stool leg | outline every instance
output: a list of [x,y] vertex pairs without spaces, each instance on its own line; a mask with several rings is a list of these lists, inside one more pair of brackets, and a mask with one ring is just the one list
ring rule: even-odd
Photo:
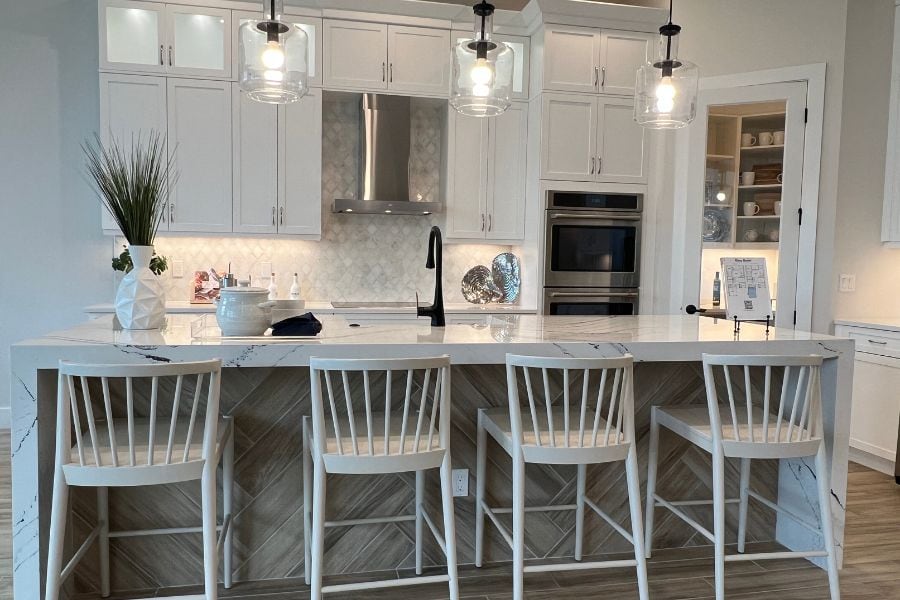
[[475,567],[481,567],[483,563],[484,537],[484,507],[486,464],[486,433],[483,424],[483,409],[479,409],[477,418],[476,455],[476,474],[475,539]]
[[740,469],[740,495],[739,518],[738,543],[737,548],[739,553],[743,553],[745,549],[749,496],[749,488],[751,464],[751,459],[742,457]]
[[521,447],[517,443],[513,448],[513,474],[512,497],[513,529],[513,600],[523,600],[524,595],[524,487],[525,465]]
[[716,600],[725,600],[725,497],[724,474],[724,455],[720,446],[714,449],[712,458],[713,468],[714,521],[715,584],[715,594]]
[[310,586],[311,576],[311,538],[312,532],[311,523],[313,476],[313,471],[310,445],[312,440],[312,436],[309,430],[309,418],[304,416],[302,427],[303,448],[302,459],[303,503],[304,563],[304,573],[306,585]]
[[415,475],[415,540],[416,550],[415,548],[416,574],[422,575],[423,543],[423,512],[424,490],[424,471],[417,471]]
[[204,569],[205,595],[206,600],[216,600],[217,596],[218,572],[216,494],[216,465],[208,464],[204,466],[201,481],[201,491]]
[[326,472],[321,458],[317,458],[314,462],[313,487],[312,499],[313,505],[312,511],[311,570],[311,600],[322,600],[322,582],[324,551],[324,536],[326,480]]
[[233,557],[233,504],[234,470],[234,422],[230,421],[228,434],[223,452],[223,520],[229,525],[225,534],[223,550],[223,571],[224,587],[227,589],[232,587],[233,569],[232,561]]
[[651,421],[649,447],[648,462],[647,493],[645,513],[646,524],[645,529],[645,541],[644,546],[646,559],[651,557],[654,526],[655,493],[657,474],[659,447],[660,426],[657,419],[655,406],[651,410]]
[[642,524],[639,469],[635,444],[632,443],[625,463],[629,498],[629,502],[632,530],[632,537],[634,541],[634,550],[637,566],[636,565],[640,600],[649,600],[649,588],[647,572],[646,552],[643,546],[644,542],[642,528]]
[[815,460],[819,500],[820,504],[821,526],[825,548],[828,554],[826,559],[830,590],[832,600],[840,600],[839,580],[833,532],[831,504],[830,475],[828,468],[825,444],[823,442],[820,447]]
[[108,487],[97,487],[97,509],[99,525],[98,546],[99,551],[101,590],[101,597],[107,597],[110,595],[110,577],[109,554],[109,521],[108,498]]
[[449,590],[450,600],[459,600],[459,587],[457,567],[455,523],[450,451],[446,449],[444,458],[440,469],[442,502],[447,566],[449,582]]
[[575,553],[574,557],[576,561],[581,561],[583,552],[584,516],[586,477],[586,465],[581,464],[577,466],[576,518],[575,531]]
[[57,468],[54,480],[54,486],[52,502],[49,549],[45,600],[57,600],[60,592],[63,554],[64,550],[69,490],[61,469]]

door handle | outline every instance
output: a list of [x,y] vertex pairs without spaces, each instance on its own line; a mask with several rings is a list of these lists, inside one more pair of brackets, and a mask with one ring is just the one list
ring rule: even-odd
[[602,157],[597,156],[597,165],[596,174],[600,174],[602,169]]
[[165,65],[164,54],[164,45],[160,45],[159,48],[159,63],[162,67],[163,66]]
[[285,211],[284,206],[280,207],[279,213],[280,225],[284,225],[284,217]]
[[602,75],[600,85],[601,88],[605,88],[606,69],[604,65],[601,70]]
[[385,82],[386,80],[386,64],[383,60],[382,65],[382,81]]
[[167,221],[168,203],[164,203],[162,212],[161,217],[161,221],[162,223],[166,223]]
[[591,161],[590,174],[592,174],[593,176],[595,169],[595,158],[593,157],[591,157]]
[[276,224],[276,208],[274,205],[272,208],[272,225],[275,226]]
[[169,206],[169,219],[170,223],[175,223],[175,203],[170,201]]
[[481,224],[481,230],[482,232],[485,231],[485,217],[484,213],[482,213],[481,218],[482,223]]
[[389,63],[389,82],[393,82],[393,62]]
[[488,214],[488,230],[489,232],[492,231],[492,215],[490,214]]
[[887,341],[879,341],[871,339],[866,340],[870,343],[880,345],[887,345]]
[[173,47],[170,45],[168,48],[168,62],[169,66],[173,66]]
[[594,72],[594,76],[593,87],[598,87],[599,85],[599,69],[596,65],[593,70]]

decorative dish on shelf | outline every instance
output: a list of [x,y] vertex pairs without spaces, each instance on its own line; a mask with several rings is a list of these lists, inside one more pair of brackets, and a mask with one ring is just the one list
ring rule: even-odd
[[727,241],[730,233],[730,221],[724,211],[713,207],[708,207],[704,210],[703,223],[702,240],[705,242],[720,242]]

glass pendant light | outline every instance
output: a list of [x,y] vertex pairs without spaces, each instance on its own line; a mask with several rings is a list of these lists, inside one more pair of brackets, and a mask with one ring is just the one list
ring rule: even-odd
[[254,100],[266,103],[285,104],[297,101],[308,92],[308,36],[300,26],[283,22],[283,0],[263,0],[263,20],[249,20],[242,24],[239,31],[240,47],[239,76],[240,87]]
[[675,129],[687,126],[696,116],[699,74],[698,69],[694,64],[677,58],[678,38],[681,27],[672,23],[672,0],[670,0],[669,22],[659,29],[660,36],[657,57],[641,66],[637,71],[635,93],[634,118],[641,126],[656,129]]
[[501,42],[492,41],[492,17],[495,6],[483,1],[473,7],[475,18],[475,39],[461,39],[452,50],[453,67],[450,103],[460,114],[479,117],[491,117],[504,113],[509,107],[513,79],[514,53],[509,46]]

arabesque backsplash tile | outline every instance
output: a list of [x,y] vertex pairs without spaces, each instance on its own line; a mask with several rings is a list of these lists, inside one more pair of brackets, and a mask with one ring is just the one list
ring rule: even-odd
[[[417,290],[423,299],[431,300],[434,272],[425,269],[428,234],[431,225],[444,226],[444,215],[416,216],[345,215],[331,213],[333,198],[356,198],[358,186],[359,133],[357,100],[346,96],[338,96],[323,102],[322,241],[240,236],[202,237],[160,236],[156,238],[156,252],[184,263],[184,278],[171,277],[171,268],[162,278],[169,301],[184,301],[190,298],[192,275],[195,270],[227,268],[229,261],[237,278],[253,277],[255,285],[268,286],[268,278],[260,280],[262,263],[271,263],[277,279],[281,298],[287,296],[293,272],[298,272],[303,298],[309,300],[358,301],[412,301]],[[410,167],[410,189],[413,196],[425,201],[442,200],[440,173],[443,128],[446,108],[429,101],[413,100],[411,118],[412,156]],[[507,245],[444,244],[444,290],[446,302],[463,302],[459,281],[468,269],[479,264],[489,265],[493,257],[502,252],[518,250]],[[122,239],[117,237],[116,249],[121,247]]]

